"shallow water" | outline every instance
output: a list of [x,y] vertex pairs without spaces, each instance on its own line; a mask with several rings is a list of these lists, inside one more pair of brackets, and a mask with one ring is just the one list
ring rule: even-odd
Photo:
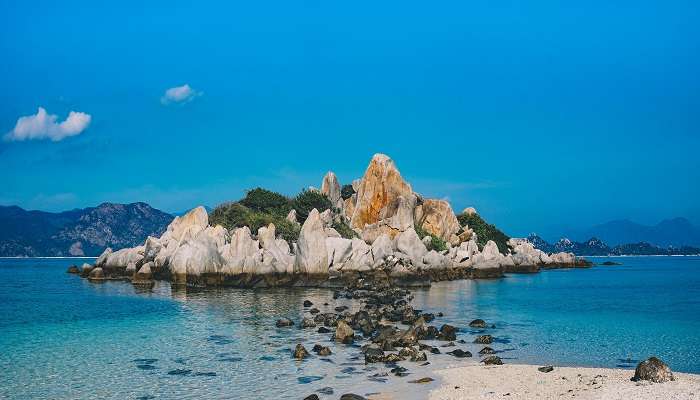
[[[396,390],[398,383],[430,375],[430,368],[406,362],[410,375],[369,380],[369,376],[389,370],[382,365],[365,366],[357,346],[334,346],[327,335],[294,328],[274,328],[275,319],[285,316],[298,322],[304,313],[303,300],[309,299],[324,312],[344,302],[332,300],[332,292],[323,289],[223,290],[197,292],[171,291],[169,285],[160,282],[152,292],[138,293],[129,283],[117,282],[94,284],[64,272],[68,265],[84,260],[48,259],[0,259],[0,398],[283,398],[298,399],[329,386],[335,394],[319,396],[334,399],[347,392],[366,393]],[[457,336],[470,342],[481,332],[468,328],[468,321],[480,317],[497,326],[487,331],[498,339],[492,346],[506,362],[615,367],[633,367],[637,361],[654,354],[667,361],[674,370],[700,373],[700,258],[680,257],[619,258],[623,266],[602,266],[584,270],[556,270],[530,275],[511,275],[502,280],[441,282],[428,289],[415,291],[414,307],[447,314],[433,323],[453,323],[464,330]],[[317,342],[331,347],[334,355],[297,362],[291,359],[291,350],[299,341],[309,349]],[[446,355],[428,356],[433,365],[455,364],[456,360]],[[459,346],[476,354],[482,346],[467,344]]]

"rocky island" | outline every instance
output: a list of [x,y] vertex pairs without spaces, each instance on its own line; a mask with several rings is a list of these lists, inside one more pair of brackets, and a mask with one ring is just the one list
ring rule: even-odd
[[[537,272],[541,268],[568,268],[589,266],[588,262],[568,252],[548,254],[536,248],[525,239],[509,238],[493,226],[485,223],[471,206],[457,216],[446,200],[424,198],[404,180],[391,158],[383,154],[375,154],[362,177],[342,187],[333,171],[324,176],[320,189],[311,188],[298,196],[301,200],[289,203],[283,196],[257,188],[240,202],[224,204],[213,211],[213,219],[202,205],[173,220],[160,237],[148,237],[143,245],[114,251],[106,249],[93,265],[84,265],[79,274],[97,282],[109,279],[128,279],[137,285],[149,285],[156,279],[170,280],[172,284],[196,287],[258,287],[303,286],[343,287],[359,278],[404,286],[429,285],[431,281],[462,279],[499,278],[506,272]],[[256,217],[274,215],[268,224],[265,218],[237,218],[243,214]],[[266,214],[244,214],[269,209],[273,210]]]

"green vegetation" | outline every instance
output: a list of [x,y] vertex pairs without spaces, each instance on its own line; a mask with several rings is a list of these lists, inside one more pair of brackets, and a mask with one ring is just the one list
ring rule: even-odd
[[457,216],[460,225],[465,226],[465,225],[472,229],[477,234],[477,243],[480,249],[481,250],[488,241],[492,240],[497,244],[499,251],[504,254],[507,254],[509,250],[507,242],[510,238],[508,236],[493,225],[486,222],[477,214],[467,215],[469,214],[461,214]]
[[297,217],[300,223],[303,223],[306,219],[311,211],[315,208],[317,209],[319,213],[329,209],[333,206],[330,201],[326,196],[315,190],[302,190],[292,201],[291,208],[296,209]]
[[357,237],[359,236],[357,234],[347,223],[343,222],[333,222],[332,224],[332,228],[334,228],[343,238],[350,239]]
[[426,236],[430,236],[431,240],[428,246],[428,250],[434,250],[438,252],[444,251],[448,249],[447,244],[444,240],[440,238],[425,231],[422,227],[416,226],[415,230],[421,240]]
[[351,184],[347,184],[342,186],[341,191],[341,196],[343,200],[346,200],[352,196],[355,192]]
[[279,212],[263,212],[254,210],[238,202],[229,202],[218,206],[209,214],[209,223],[214,226],[218,224],[230,230],[244,226],[248,226],[253,234],[256,234],[258,229],[271,223],[275,225],[277,235],[288,241],[297,241],[301,227],[285,219],[286,214]]
[[[253,234],[256,234],[258,229],[271,223],[275,225],[277,235],[290,242],[297,240],[300,232],[300,226],[292,222],[286,220],[287,214],[294,208],[297,212],[298,221],[303,224],[311,210],[315,207],[320,213],[331,208],[331,202],[326,196],[316,191],[304,190],[292,199],[278,193],[262,188],[255,188],[247,192],[244,198],[236,202],[227,202],[216,207],[209,215],[209,221],[212,226],[219,224],[230,230],[244,226],[248,226]],[[355,234],[346,224],[338,224],[337,231],[344,237]]]
[[291,201],[284,195],[265,189],[258,187],[247,192],[245,197],[238,202],[244,206],[252,210],[265,213],[284,214],[286,215],[291,209]]

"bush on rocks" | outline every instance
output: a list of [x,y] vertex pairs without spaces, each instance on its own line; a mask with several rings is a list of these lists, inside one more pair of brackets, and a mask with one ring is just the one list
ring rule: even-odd
[[302,225],[311,211],[315,208],[320,213],[331,208],[332,206],[331,202],[328,197],[316,190],[304,190],[296,196],[292,201],[292,208],[296,210],[298,220]]

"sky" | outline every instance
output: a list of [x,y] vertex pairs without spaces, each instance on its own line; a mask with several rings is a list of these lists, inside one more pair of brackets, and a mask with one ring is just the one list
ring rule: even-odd
[[456,211],[474,205],[483,217],[515,237],[534,232],[554,238],[559,232],[623,218],[649,224],[681,215],[700,225],[700,3],[696,1],[489,1],[400,2],[274,1],[236,2],[142,1],[0,1],[0,204],[52,211],[97,205],[102,202],[145,202],[168,212],[179,212],[203,203],[210,206],[242,197],[246,189],[262,186],[290,195],[307,186],[319,186],[326,171],[333,170],[344,184],[362,175],[373,153],[387,153],[416,191],[427,197],[448,199]]

